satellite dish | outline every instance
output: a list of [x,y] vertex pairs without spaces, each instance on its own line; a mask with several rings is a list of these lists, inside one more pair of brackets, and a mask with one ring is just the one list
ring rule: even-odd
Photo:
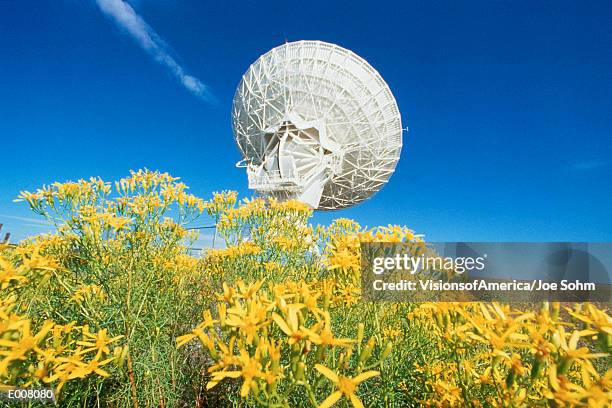
[[252,64],[243,76],[234,96],[232,117],[234,134],[243,158],[242,165],[247,171],[249,187],[264,195],[281,199],[296,198],[316,209],[330,210],[348,207],[365,200],[380,190],[394,172],[402,147],[402,128],[400,114],[395,100],[387,84],[370,64],[354,53],[337,45],[318,41],[299,41],[284,44],[269,51]]

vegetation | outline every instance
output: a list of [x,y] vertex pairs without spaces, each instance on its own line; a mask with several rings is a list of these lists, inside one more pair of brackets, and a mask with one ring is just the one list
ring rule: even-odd
[[[99,179],[51,185],[33,193],[23,192],[19,197],[57,226],[56,234],[33,237],[15,247],[0,246],[0,380],[4,387],[54,387],[61,406],[154,407],[207,406],[259,406],[282,407],[378,406],[382,407],[427,406],[610,406],[612,399],[612,373],[608,354],[612,347],[612,319],[606,309],[592,304],[559,305],[547,303],[522,309],[498,303],[373,303],[360,300],[360,243],[365,242],[401,242],[425,248],[422,238],[405,227],[391,226],[364,230],[355,222],[341,218],[328,226],[310,226],[311,209],[297,201],[238,200],[234,192],[215,193],[209,202],[189,194],[185,185],[169,175],[143,170],[112,185]],[[204,213],[216,222],[218,237],[226,243],[195,258],[188,250],[196,235],[185,226]]]

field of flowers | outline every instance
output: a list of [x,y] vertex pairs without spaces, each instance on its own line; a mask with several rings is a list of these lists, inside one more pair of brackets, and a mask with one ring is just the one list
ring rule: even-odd
[[[310,225],[311,209],[296,201],[239,200],[233,192],[215,193],[209,202],[189,194],[186,186],[167,174],[142,170],[112,184],[96,178],[53,185],[19,195],[21,200],[57,227],[56,233],[32,237],[16,246],[0,246],[0,380],[3,387],[50,387],[55,389],[60,407],[190,407],[255,406],[280,407],[553,406],[609,407],[612,403],[612,373],[609,354],[612,348],[612,321],[606,305],[583,304],[411,303],[373,303],[360,300],[360,242],[402,242],[425,247],[424,239],[405,227],[393,226],[365,229],[352,220],[340,219],[328,226]],[[216,222],[219,245],[195,258],[188,249],[197,235],[185,226],[203,214]]]

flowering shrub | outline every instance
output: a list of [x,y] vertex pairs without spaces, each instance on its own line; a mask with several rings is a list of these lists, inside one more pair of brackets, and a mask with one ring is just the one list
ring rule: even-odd
[[294,406],[298,401],[295,392],[301,390],[312,405],[318,406],[318,395],[322,395],[332,382],[334,389],[321,405],[329,406],[344,396],[358,406],[362,406],[355,392],[359,383],[381,373],[369,369],[380,365],[390,351],[390,345],[376,359],[372,357],[375,339],[364,342],[363,323],[355,340],[334,335],[329,311],[331,292],[314,288],[304,282],[266,285],[261,280],[249,285],[239,280],[236,287],[225,285],[216,310],[217,319],[213,319],[211,310],[205,312],[203,321],[192,332],[176,339],[180,347],[196,337],[205,348],[215,363],[207,370],[212,374],[206,389],[210,389],[226,378],[241,379],[240,396],[244,398],[250,397],[262,405],[288,405],[290,399]]
[[[352,220],[339,219],[328,226],[311,226],[312,209],[297,201],[241,200],[232,192],[215,193],[209,202],[188,194],[186,186],[167,174],[142,170],[112,185],[99,179],[52,185],[20,196],[33,210],[55,224],[56,233],[31,238],[16,246],[0,245],[0,380],[4,387],[50,386],[56,390],[61,406],[173,407],[178,406],[268,406],[272,407],[395,406],[579,406],[608,407],[612,402],[612,373],[609,354],[612,344],[612,320],[605,305],[586,304],[408,303],[374,303],[361,301],[360,250],[361,242],[401,242],[423,251],[428,249],[423,237],[400,225],[365,229]],[[186,225],[204,213],[217,225],[213,246],[195,258],[188,250],[196,236]]]
[[[260,199],[238,203],[235,194],[215,194],[209,213],[219,221],[219,232],[229,244],[226,249],[209,251],[206,258],[225,282],[237,282],[238,286],[225,284],[218,310],[207,310],[209,318],[191,333],[178,339],[180,345],[196,337],[217,363],[209,368],[209,387],[215,387],[225,378],[242,381],[241,392],[234,393],[256,404],[328,406],[344,396],[356,406],[360,406],[359,397],[353,399],[338,386],[340,378],[350,378],[349,368],[363,364],[363,358],[356,355],[348,344],[321,345],[319,329],[326,328],[331,339],[339,337],[359,348],[365,332],[377,357],[367,369],[376,369],[376,392],[363,392],[367,405],[490,406],[577,405],[606,406],[612,401],[609,364],[612,320],[606,312],[591,304],[573,306],[560,315],[560,304],[512,308],[508,305],[475,303],[371,304],[360,301],[360,243],[365,242],[406,242],[421,251],[427,248],[421,236],[406,228],[392,226],[363,230],[355,221],[340,219],[328,227],[312,228],[306,223],[312,212],[297,202],[272,202],[268,205]],[[238,350],[258,367],[256,376],[245,375],[242,362],[216,348],[218,343],[226,350]],[[266,341],[287,352],[272,372]],[[331,378],[337,393],[322,401],[326,393],[315,389],[321,378]],[[321,350],[337,350],[339,360],[321,360]],[[303,365],[295,366],[289,347],[299,342],[299,360]],[[231,312],[256,320],[234,324]],[[254,298],[243,293],[252,286],[265,293]],[[255,339],[263,339],[263,346],[250,346]],[[217,333],[227,334],[225,338],[217,338]],[[348,387],[358,393],[362,389]]]
[[608,315],[600,326],[583,327],[579,320],[590,323],[589,315],[604,313],[592,305],[586,305],[586,315],[580,305],[567,309],[568,317],[576,317],[579,321],[560,318],[560,304],[544,304],[539,311],[524,311],[513,309],[508,305],[477,303],[438,303],[421,305],[408,315],[411,328],[419,328],[431,334],[432,354],[414,367],[425,385],[421,403],[437,406],[474,405],[532,406],[538,404],[609,407],[612,373],[606,363],[598,372],[593,363],[598,359],[609,357],[607,353],[593,351],[597,339],[606,351],[610,350],[609,338],[612,321]]
[[58,266],[52,259],[35,255],[31,258],[22,254],[16,268],[5,256],[0,255],[0,264],[2,268],[2,276],[0,314],[0,327],[2,335],[0,339],[0,378],[3,384],[23,387],[55,384],[58,393],[66,382],[85,378],[91,375],[106,377],[110,376],[104,366],[113,361],[120,366],[124,362],[126,349],[113,345],[124,336],[109,337],[107,330],[103,329],[96,333],[92,333],[87,325],[77,326],[74,321],[66,324],[57,324],[50,320],[35,322],[20,313],[20,302],[17,294],[20,288],[43,277],[47,278],[58,271]]
[[[145,170],[136,172],[112,185],[99,179],[50,185],[33,193],[22,192],[19,199],[27,202],[33,211],[45,217],[57,227],[57,233],[32,238],[14,248],[4,247],[2,271],[12,286],[3,289],[2,302],[14,298],[13,312],[31,321],[31,327],[40,330],[32,358],[47,358],[47,363],[40,368],[38,385],[55,385],[63,405],[77,404],[83,406],[84,401],[108,401],[119,406],[150,406],[162,403],[172,406],[196,393],[199,373],[173,345],[175,337],[192,326],[194,317],[205,304],[207,289],[201,260],[189,256],[188,248],[195,235],[183,226],[205,211],[206,202],[186,192],[187,187],[169,175]],[[11,373],[5,385],[28,384],[27,373],[35,371],[38,364],[4,360],[12,368],[27,367]],[[53,330],[45,321],[55,321],[55,328],[66,327],[64,344],[48,337]],[[72,366],[81,367],[78,357],[89,364],[99,363],[97,370],[69,372]],[[45,341],[57,345],[55,355],[41,346]],[[111,353],[106,353],[105,339],[113,339]],[[102,353],[87,351],[92,340]],[[16,277],[11,278],[10,271],[16,269]],[[3,331],[3,338],[14,335]],[[94,341],[89,335],[99,335]],[[42,372],[50,369],[50,375]]]

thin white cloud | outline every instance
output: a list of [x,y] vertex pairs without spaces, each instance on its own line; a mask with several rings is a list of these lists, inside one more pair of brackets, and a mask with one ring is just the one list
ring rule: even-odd
[[24,217],[8,215],[9,214],[0,214],[0,223],[2,223],[2,219],[7,219],[20,221],[28,223],[28,225],[33,224],[35,224],[39,226],[44,227],[52,226],[52,224],[47,220],[39,218]]
[[605,166],[607,162],[600,160],[587,160],[589,161],[585,161],[574,163],[571,167],[571,169],[575,171],[586,171],[595,170]]
[[130,34],[142,49],[144,50],[159,63],[169,69],[169,70],[186,89],[199,98],[207,101],[212,102],[213,98],[206,85],[193,76],[188,74],[182,66],[170,55],[169,48],[163,40],[136,12],[128,3],[122,0],[95,0],[100,10],[116,24]]
[[48,229],[46,230],[49,231],[49,232],[53,230],[53,226],[51,225],[46,225],[34,224],[26,223],[22,225],[24,226],[23,227]]

